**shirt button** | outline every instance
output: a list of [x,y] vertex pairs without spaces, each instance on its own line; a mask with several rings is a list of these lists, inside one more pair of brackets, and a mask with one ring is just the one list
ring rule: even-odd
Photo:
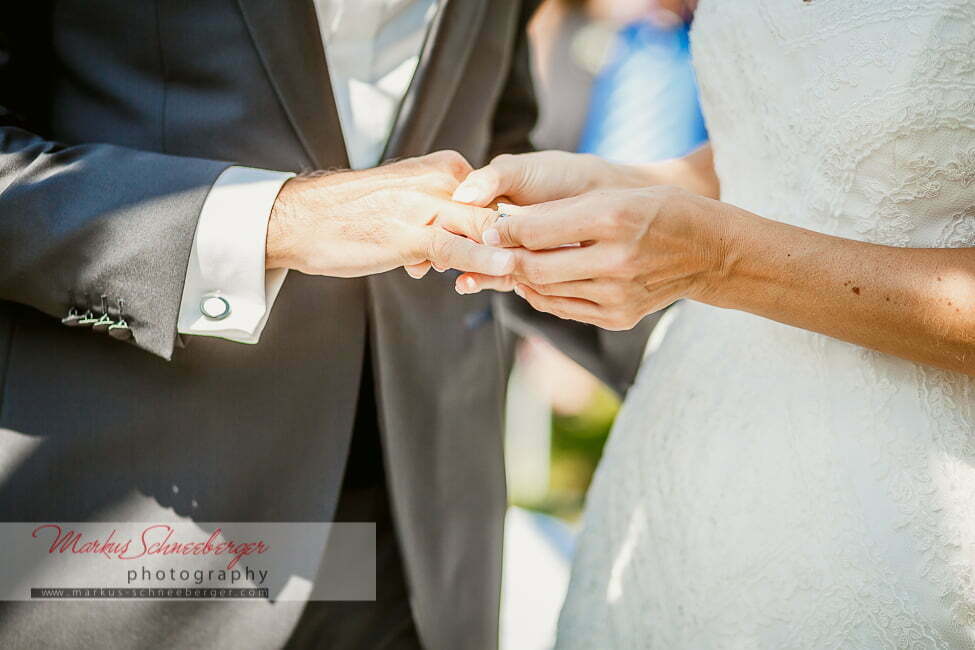
[[200,309],[204,316],[211,320],[222,320],[229,316],[231,312],[231,308],[230,304],[224,297],[215,295],[207,295],[202,298],[200,305]]

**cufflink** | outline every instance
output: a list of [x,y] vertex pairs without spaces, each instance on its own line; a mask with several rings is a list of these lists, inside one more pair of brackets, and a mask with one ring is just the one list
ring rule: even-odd
[[109,336],[118,340],[126,340],[132,337],[132,333],[131,329],[128,325],[123,314],[123,301],[120,297],[118,301],[119,320],[108,327],[107,330]]
[[92,324],[92,330],[101,333],[107,332],[109,328],[114,322],[109,315],[107,304],[107,295],[101,295],[101,309],[102,315],[96,322]]
[[86,293],[86,301],[87,305],[85,313],[76,323],[77,326],[89,327],[98,321],[93,312],[90,305],[90,301]]
[[200,303],[200,310],[205,317],[211,320],[222,320],[229,316],[231,312],[231,307],[229,301],[223,297],[218,295],[211,294],[203,297]]
[[74,327],[78,326],[80,320],[83,318],[76,307],[72,306],[65,317],[60,320],[62,324],[69,327]]

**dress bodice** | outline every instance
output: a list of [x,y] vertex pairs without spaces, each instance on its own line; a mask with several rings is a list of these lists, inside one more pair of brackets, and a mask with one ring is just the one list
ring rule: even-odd
[[889,245],[917,247],[975,247],[975,3],[968,0],[701,0],[693,33],[693,52],[724,200],[767,216],[822,232]]

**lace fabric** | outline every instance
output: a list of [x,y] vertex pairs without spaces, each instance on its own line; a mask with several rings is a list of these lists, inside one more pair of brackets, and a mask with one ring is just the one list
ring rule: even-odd
[[[629,394],[593,483],[558,637],[559,648],[951,648],[975,646],[975,378],[937,370],[747,314],[687,302]],[[821,232],[893,246],[975,248],[975,2],[964,0],[857,0],[701,0],[692,34],[694,57],[724,200],[760,214]]]

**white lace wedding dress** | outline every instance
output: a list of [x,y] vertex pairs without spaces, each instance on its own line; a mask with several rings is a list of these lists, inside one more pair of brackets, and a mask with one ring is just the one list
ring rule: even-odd
[[[751,315],[688,302],[682,305],[662,345],[643,369],[618,419],[592,487],[558,639],[559,648],[967,648],[975,642],[975,379],[913,363]],[[724,200],[769,218],[848,238],[908,247],[975,247],[975,0],[701,0],[691,38]],[[849,290],[870,291],[871,277],[849,276]],[[922,279],[933,287],[958,280],[950,271]]]

